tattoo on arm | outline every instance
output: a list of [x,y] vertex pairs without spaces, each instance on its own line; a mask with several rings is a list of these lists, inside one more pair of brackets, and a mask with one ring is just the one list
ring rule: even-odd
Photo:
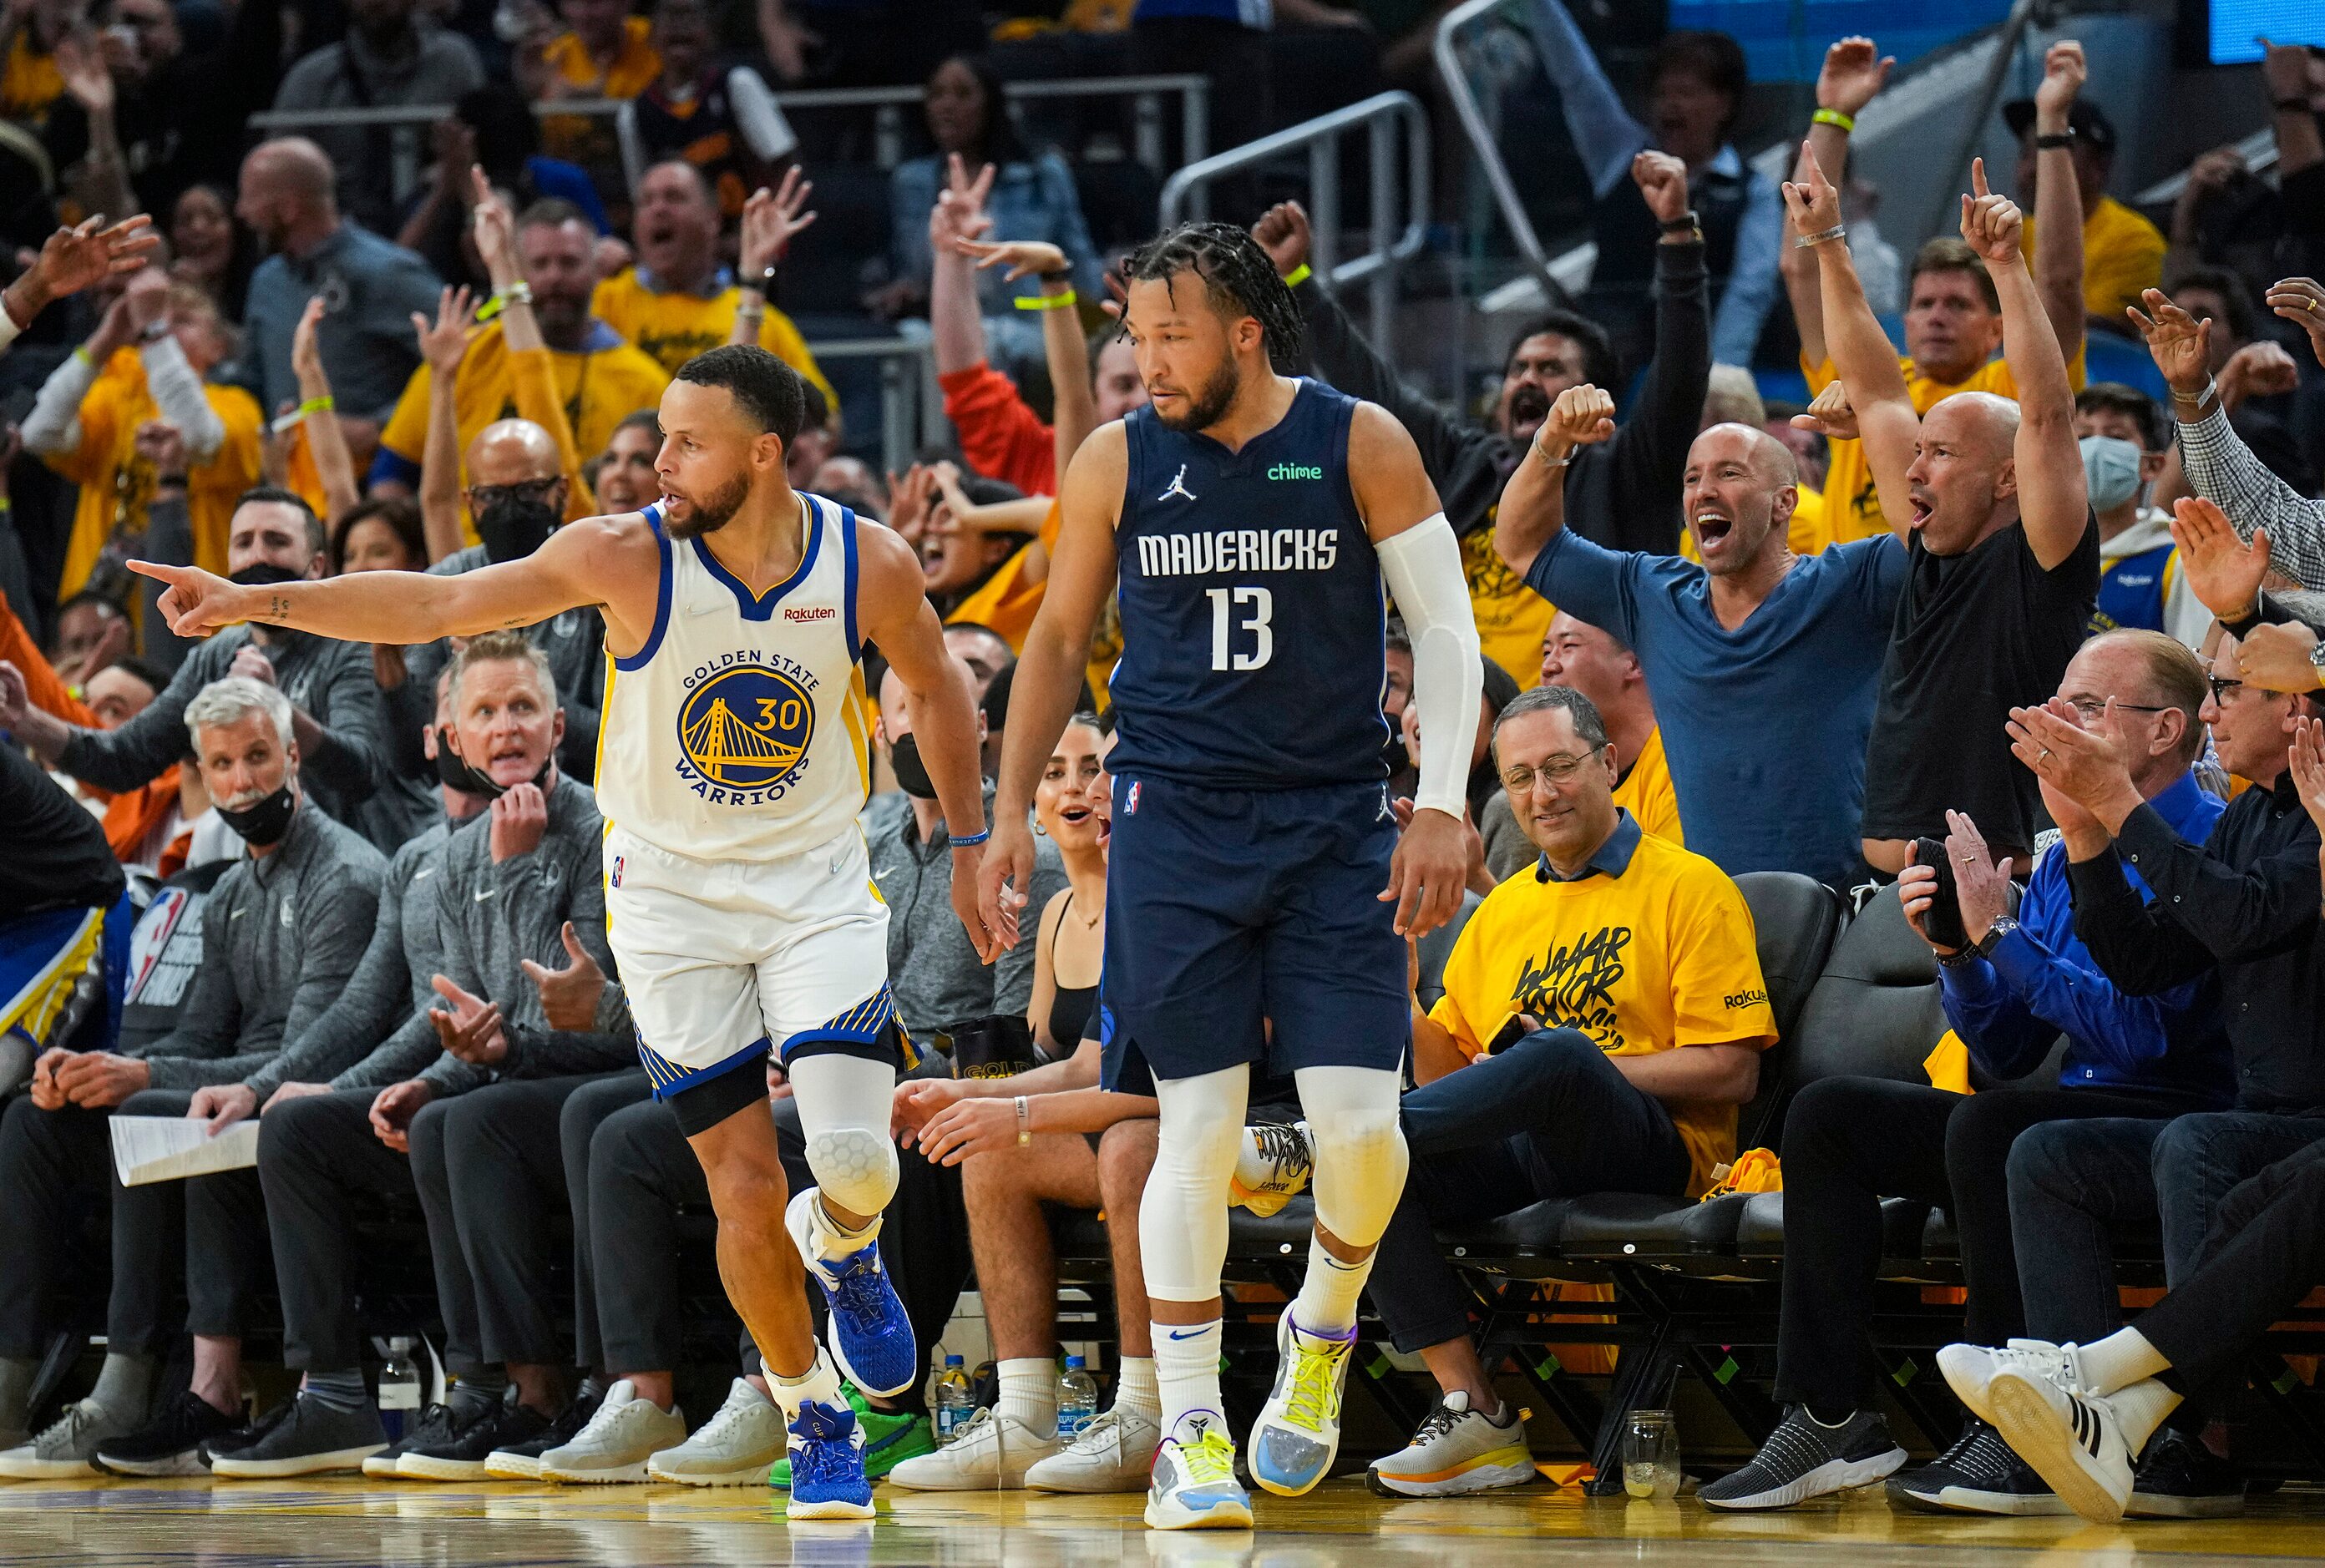
[[288,597],[277,594],[270,598],[267,613],[268,619],[287,620],[292,613],[292,604]]

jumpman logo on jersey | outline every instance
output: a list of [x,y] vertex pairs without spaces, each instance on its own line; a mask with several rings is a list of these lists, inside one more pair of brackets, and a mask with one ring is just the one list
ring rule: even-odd
[[1193,493],[1187,489],[1184,484],[1188,465],[1182,464],[1168,488],[1157,497],[1157,501],[1170,499],[1174,495],[1191,501],[1199,499]]

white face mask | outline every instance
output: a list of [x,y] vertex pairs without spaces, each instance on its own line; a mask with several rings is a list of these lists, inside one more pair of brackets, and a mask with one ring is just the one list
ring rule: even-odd
[[2095,435],[2082,438],[2079,444],[2086,474],[2089,502],[2094,512],[2104,513],[2118,508],[2141,492],[2140,468],[2143,454],[2139,446],[2121,438]]

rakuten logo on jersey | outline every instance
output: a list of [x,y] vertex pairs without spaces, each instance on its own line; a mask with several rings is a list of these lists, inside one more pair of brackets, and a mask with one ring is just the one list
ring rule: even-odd
[[783,612],[784,618],[787,622],[798,623],[819,622],[832,619],[837,616],[837,609],[829,605],[810,607],[786,607]]

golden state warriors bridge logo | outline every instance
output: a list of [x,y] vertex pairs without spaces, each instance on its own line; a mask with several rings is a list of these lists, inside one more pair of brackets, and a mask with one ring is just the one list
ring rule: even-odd
[[694,792],[714,804],[756,805],[775,801],[787,792],[807,754],[814,729],[813,678],[806,669],[779,657],[748,653],[702,666],[690,675],[678,721],[681,759],[678,770]]

